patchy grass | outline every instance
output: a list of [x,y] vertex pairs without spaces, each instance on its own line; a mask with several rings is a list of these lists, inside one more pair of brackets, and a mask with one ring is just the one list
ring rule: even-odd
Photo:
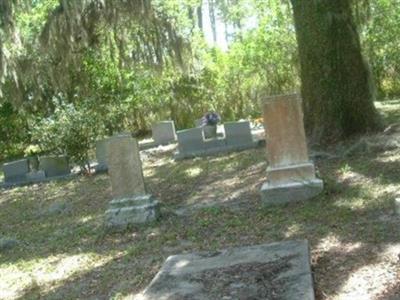
[[[265,149],[250,150],[223,156],[175,162],[171,160],[171,152],[143,152],[144,170],[149,190],[162,202],[162,219],[147,226],[134,227],[122,233],[108,234],[103,227],[103,215],[111,198],[111,192],[107,175],[102,175],[5,190],[0,193],[0,234],[19,240],[18,247],[0,254],[0,299],[126,299],[141,291],[159,270],[163,262],[169,255],[202,250],[211,250],[234,246],[248,245],[292,239],[306,239],[310,240],[315,287],[318,299],[387,299],[400,293],[400,271],[399,267],[400,241],[400,220],[394,213],[393,200],[400,189],[400,149],[383,147],[354,154],[350,157],[318,160],[316,164],[320,175],[324,179],[325,187],[323,194],[307,202],[274,207],[262,207],[257,193],[265,177]],[[379,106],[391,122],[400,114],[400,102],[391,101]],[[392,140],[400,138],[396,132],[385,138]],[[53,210],[54,206],[66,209]]]

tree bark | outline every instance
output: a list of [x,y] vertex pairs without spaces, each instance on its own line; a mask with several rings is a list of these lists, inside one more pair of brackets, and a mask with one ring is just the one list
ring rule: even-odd
[[208,0],[208,4],[209,12],[210,23],[212,31],[213,41],[215,45],[217,41],[216,18],[215,13],[215,5],[214,0]]
[[197,20],[198,26],[201,31],[203,31],[203,20],[202,5],[202,1],[200,1],[200,3],[198,7],[196,8],[197,14]]
[[371,73],[368,65],[362,56],[359,36],[352,14],[350,0],[320,0],[316,1],[306,0],[291,0],[293,8],[301,70],[302,93],[305,116],[305,123],[307,132],[313,142],[322,143],[330,143],[350,136],[375,130],[380,128],[380,119],[374,105],[375,91]]

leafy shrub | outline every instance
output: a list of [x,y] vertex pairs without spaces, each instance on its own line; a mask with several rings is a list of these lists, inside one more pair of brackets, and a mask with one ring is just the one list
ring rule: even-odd
[[92,114],[83,106],[77,108],[75,105],[66,103],[57,99],[54,103],[56,107],[53,114],[46,118],[39,120],[32,130],[32,140],[38,144],[43,152],[60,155],[59,154],[67,155],[71,160],[79,165],[83,169],[88,170],[89,156],[89,151],[93,146],[99,131],[99,127],[96,116]]

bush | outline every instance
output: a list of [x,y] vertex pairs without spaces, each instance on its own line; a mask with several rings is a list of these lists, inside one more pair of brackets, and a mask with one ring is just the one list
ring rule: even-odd
[[49,154],[66,155],[83,169],[89,171],[89,150],[93,147],[99,131],[99,127],[96,116],[92,114],[83,106],[78,108],[71,104],[67,104],[63,101],[58,99],[54,101],[56,107],[52,115],[37,122],[32,131],[32,141],[38,144],[42,151]]

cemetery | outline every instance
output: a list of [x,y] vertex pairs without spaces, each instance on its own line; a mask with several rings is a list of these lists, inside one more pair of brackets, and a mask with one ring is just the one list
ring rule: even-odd
[[[173,148],[155,156],[142,156],[138,141],[130,135],[116,135],[108,139],[109,151],[104,160],[108,165],[108,172],[89,177],[74,177],[67,181],[43,183],[3,190],[1,196],[2,203],[1,218],[13,227],[14,234],[1,237],[0,244],[3,260],[9,262],[39,260],[35,265],[50,274],[54,273],[52,264],[67,270],[57,281],[62,283],[57,289],[29,288],[23,263],[18,271],[11,265],[1,267],[3,295],[23,295],[28,298],[37,297],[54,298],[90,296],[93,282],[102,282],[97,287],[96,295],[125,293],[137,299],[220,299],[224,297],[240,299],[246,295],[255,299],[310,299],[320,298],[322,292],[348,296],[369,294],[360,286],[352,285],[351,276],[367,281],[384,295],[383,285],[390,285],[395,282],[398,247],[390,246],[384,249],[385,261],[380,258],[382,248],[370,244],[383,230],[387,233],[376,243],[388,246],[398,236],[394,228],[398,227],[397,207],[390,195],[384,196],[391,187],[390,181],[372,182],[369,178],[377,172],[379,162],[366,159],[385,153],[389,157],[396,157],[397,151],[389,142],[397,139],[400,132],[395,130],[388,136],[377,135],[368,140],[368,145],[386,144],[385,148],[375,147],[354,157],[309,155],[301,128],[286,126],[284,132],[276,131],[270,122],[279,110],[294,114],[291,119],[301,121],[300,99],[296,94],[267,98],[263,105],[266,133],[266,146],[199,159],[172,160]],[[400,115],[400,108],[397,103],[388,102],[380,109]],[[26,223],[17,227],[20,205],[24,206]],[[43,168],[49,174],[55,164],[54,160],[47,159]],[[29,162],[17,161],[18,169],[29,172]],[[45,279],[44,274],[34,273],[41,286]],[[59,257],[53,264],[48,256],[51,252]],[[12,288],[10,284],[16,277],[22,283]],[[391,178],[391,169],[383,169],[385,178]],[[293,193],[292,180],[301,185]],[[39,230],[36,224],[46,224],[46,231]],[[380,274],[380,280],[368,281],[375,274]],[[319,184],[308,186],[318,178],[324,178]],[[285,136],[292,136],[290,144],[285,143]],[[356,266],[363,267],[362,272],[353,271]],[[295,140],[298,144],[294,151],[292,146]],[[341,274],[332,271],[341,267]],[[281,151],[274,150],[278,143]],[[73,265],[71,259],[79,259]],[[378,196],[379,210],[376,201]]]
[[0,0],[0,300],[58,300],[63,299],[164,300],[400,300],[400,54],[400,6],[396,1],[380,0],[357,1],[253,0]]

